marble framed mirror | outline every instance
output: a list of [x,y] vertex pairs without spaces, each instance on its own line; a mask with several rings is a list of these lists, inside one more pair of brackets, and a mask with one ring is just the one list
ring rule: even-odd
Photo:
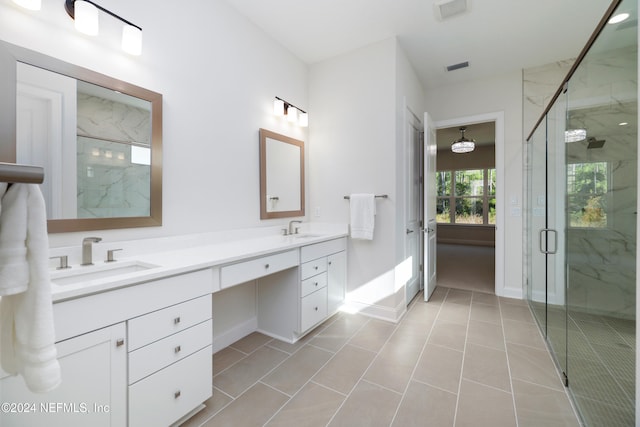
[[264,129],[259,129],[260,155],[260,219],[266,219],[305,216],[304,168],[304,142],[293,138]]
[[47,207],[48,229],[49,233],[156,226],[162,225],[162,95],[126,82],[19,47],[0,41],[0,70],[4,78],[0,84],[0,139],[0,161],[41,166],[45,172],[45,179],[41,187]]

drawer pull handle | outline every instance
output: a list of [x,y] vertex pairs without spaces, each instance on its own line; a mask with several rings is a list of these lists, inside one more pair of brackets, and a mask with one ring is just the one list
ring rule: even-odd
[[318,270],[319,267],[318,266],[314,266],[314,269],[317,270]]
[[315,311],[318,311],[318,307],[315,307]]
[[313,284],[317,287],[319,283],[317,282],[316,282]]
[[116,347],[120,347],[124,345],[124,339],[122,338],[118,339],[117,339],[116,343]]
[[174,350],[174,351],[176,354],[180,352],[181,350],[181,346],[179,345],[175,347]]
[[174,393],[174,398],[176,399],[180,397],[181,395],[181,391],[179,390]]
[[181,318],[180,317],[176,317],[175,319],[174,317],[174,324],[176,325],[180,323],[181,322]]
[[267,269],[271,266],[268,264],[269,263],[265,264],[265,269]]
[[332,262],[330,261],[329,260],[328,265],[332,265]]

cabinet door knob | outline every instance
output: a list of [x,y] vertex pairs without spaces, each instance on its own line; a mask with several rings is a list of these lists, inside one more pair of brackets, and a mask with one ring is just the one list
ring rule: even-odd
[[318,307],[315,307],[315,311],[318,311]]
[[330,261],[329,260],[328,265],[332,265],[332,262]]
[[317,287],[318,286],[318,282],[316,282],[313,284]]
[[269,263],[265,264],[265,269],[267,269],[271,266],[268,264]]
[[179,345],[175,347],[174,350],[175,353],[179,353],[181,350],[181,346]]
[[174,393],[174,398],[176,399],[180,397],[181,395],[181,391],[179,390],[175,392]]
[[120,347],[124,345],[124,339],[122,338],[116,340],[116,347]]
[[174,324],[176,324],[176,325],[180,323],[181,319],[179,316],[175,318],[174,319]]
[[314,266],[314,269],[317,270],[318,270],[319,267],[318,266]]

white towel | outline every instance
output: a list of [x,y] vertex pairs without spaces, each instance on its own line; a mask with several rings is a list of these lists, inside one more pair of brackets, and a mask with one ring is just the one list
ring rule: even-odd
[[51,284],[48,267],[48,238],[46,224],[46,211],[43,197],[38,186],[34,184],[13,184],[4,194],[1,201],[0,222],[0,311],[0,364],[7,373],[22,375],[28,388],[34,392],[47,392],[57,387],[61,380],[60,368],[54,343],[53,311],[51,292]]
[[350,219],[351,235],[352,239],[357,239],[372,240],[374,231],[375,219],[375,194],[352,194],[350,197]]

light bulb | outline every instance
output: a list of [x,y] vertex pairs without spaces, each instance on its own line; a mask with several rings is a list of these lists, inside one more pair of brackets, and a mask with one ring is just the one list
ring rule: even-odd
[[92,4],[83,0],[76,0],[74,4],[74,11],[75,27],[78,31],[91,36],[97,35],[99,31],[99,22],[98,9]]
[[308,113],[300,113],[298,122],[299,126],[304,127],[308,127]]
[[142,45],[142,31],[141,29],[131,25],[126,25],[123,27],[122,40],[122,50],[130,54],[138,56],[141,55]]
[[297,120],[298,112],[297,108],[294,107],[290,105],[287,111],[287,120],[290,122],[295,123]]
[[274,101],[273,108],[274,115],[279,116],[279,117],[284,116],[284,101],[281,100],[276,98]]

